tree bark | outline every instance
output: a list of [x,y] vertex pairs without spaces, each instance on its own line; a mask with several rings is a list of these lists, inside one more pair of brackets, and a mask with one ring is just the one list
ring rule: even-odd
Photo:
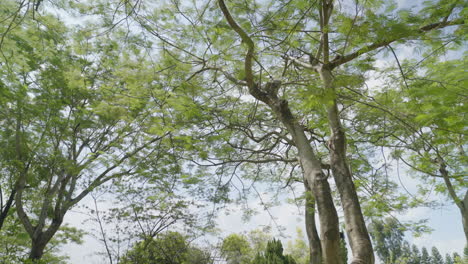
[[[373,264],[375,260],[372,245],[362,212],[350,169],[346,157],[346,136],[340,120],[336,99],[334,97],[331,102],[326,102],[327,106],[327,110],[328,120],[331,132],[329,143],[329,152],[331,169],[337,186],[344,213],[345,226],[353,256],[351,264]],[[331,71],[325,67],[318,70],[326,92],[335,95]]]
[[310,254],[310,264],[322,264],[322,251],[320,242],[320,238],[317,231],[315,219],[315,199],[309,185],[307,181],[304,181],[304,184],[306,192],[305,213],[305,225],[306,233],[308,238]]
[[16,189],[13,188],[9,197],[4,207],[2,208],[0,208],[0,230],[1,230],[6,219],[8,215],[10,208],[12,207],[16,192]]
[[442,157],[438,156],[439,166],[439,171],[442,175],[447,188],[449,194],[451,198],[452,198],[459,209],[462,217],[462,223],[465,235],[466,241],[467,246],[468,244],[468,192],[467,190],[464,196],[464,199],[462,200],[458,197],[451,183],[449,175],[449,172],[447,171],[446,164]]
[[326,175],[322,172],[321,163],[316,156],[306,136],[303,128],[295,119],[289,108],[286,100],[279,99],[275,94],[265,94],[267,99],[266,102],[281,121],[286,127],[292,136],[299,153],[299,157],[304,174],[305,179],[314,195],[318,210],[320,226],[320,237],[323,262],[327,264],[341,264],[342,260],[340,257],[340,244],[339,223],[336,209],[334,205],[331,190]]
[[34,261],[41,259],[44,253],[44,249],[61,226],[63,219],[63,215],[58,219],[54,219],[51,224],[46,231],[42,231],[42,229],[37,229],[40,227],[36,227],[35,231],[31,237],[32,242],[31,243],[31,248],[29,258]]
[[463,202],[462,203],[464,207],[462,208],[464,209],[460,209],[462,217],[462,222],[464,230],[466,241],[466,245],[468,245],[468,191],[466,191]]
[[29,255],[29,259],[36,261],[41,259],[44,253],[44,250],[48,242],[49,241],[47,241],[41,237],[38,238],[33,240],[32,241],[31,246],[31,250]]

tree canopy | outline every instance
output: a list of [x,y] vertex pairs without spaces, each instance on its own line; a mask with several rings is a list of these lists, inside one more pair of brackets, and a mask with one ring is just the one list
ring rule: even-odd
[[[102,254],[108,263],[212,263],[219,260],[234,264],[258,263],[375,264],[377,256],[383,263],[457,263],[465,260],[451,252],[444,259],[438,248],[419,248],[404,241],[408,231],[418,235],[429,230],[423,218],[400,221],[399,216],[419,206],[455,206],[462,217],[453,222],[462,226],[468,243],[468,207],[466,137],[466,69],[467,5],[461,0],[430,0],[409,5],[408,1],[289,0],[267,1],[114,0],[78,1],[4,0],[0,8],[0,227],[0,262],[64,263],[59,248],[69,242],[81,242],[85,234],[76,226],[70,226],[64,219],[76,210],[89,215],[89,223],[97,230],[92,234],[104,247]],[[210,251],[190,241],[216,233],[216,214],[235,204],[243,210],[246,218],[255,214],[254,200],[268,213],[285,200],[295,203],[302,212],[307,243],[301,238],[287,247],[289,254],[284,254],[281,242],[259,232],[248,235],[230,234]],[[417,182],[417,190],[408,191],[401,178]],[[437,204],[432,193],[448,198]]]

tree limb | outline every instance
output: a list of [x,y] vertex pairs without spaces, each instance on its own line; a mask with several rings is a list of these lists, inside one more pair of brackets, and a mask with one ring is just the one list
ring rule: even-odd
[[369,52],[388,45],[393,42],[407,37],[413,36],[427,32],[432,30],[446,27],[456,25],[464,25],[464,19],[455,19],[457,20],[446,21],[430,24],[422,27],[413,32],[402,37],[395,38],[391,38],[384,40],[376,42],[361,48],[354,52],[349,54],[342,57],[335,58],[334,60],[330,62],[330,67],[331,69],[335,68],[352,60],[360,56]]

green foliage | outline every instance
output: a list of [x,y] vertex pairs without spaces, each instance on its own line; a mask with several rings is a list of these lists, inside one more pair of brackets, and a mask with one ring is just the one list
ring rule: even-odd
[[[20,245],[18,252],[24,256],[24,246],[33,233],[43,233],[50,223],[62,222],[64,215],[85,196],[99,187],[106,191],[113,191],[121,205],[109,214],[118,220],[152,222],[171,211],[174,220],[182,218],[194,224],[186,209],[193,205],[178,194],[186,191],[217,204],[231,202],[236,178],[242,183],[242,193],[238,200],[246,199],[248,190],[243,183],[268,182],[271,188],[301,179],[300,172],[294,171],[298,161],[280,161],[298,156],[286,130],[264,105],[245,99],[245,88],[232,88],[227,82],[223,70],[240,79],[244,78],[244,47],[223,19],[217,6],[208,1],[139,1],[134,7],[130,1],[34,1],[18,2],[4,0],[0,8],[1,55],[0,60],[0,154],[0,188],[13,192],[17,186],[22,193],[18,196],[29,216],[7,221],[29,220],[37,230],[10,229],[11,222],[5,228],[12,236],[4,241]],[[436,29],[425,35],[419,28],[433,23],[465,17],[467,11],[462,0],[426,1],[418,15],[414,9],[399,9],[394,1],[377,0],[340,2],[334,9],[331,24],[322,30],[318,25],[320,1],[233,1],[229,9],[256,44],[254,69],[255,79],[259,84],[270,78],[284,82],[278,96],[287,101],[309,137],[320,160],[327,161],[329,132],[325,107],[336,100],[348,139],[349,161],[361,199],[365,216],[378,218],[392,211],[402,211],[421,202],[395,192],[396,185],[386,178],[387,162],[380,168],[374,167],[375,153],[367,150],[377,147],[395,146],[392,154],[423,175],[438,176],[441,162],[445,164],[457,194],[465,189],[465,114],[466,60],[437,62],[438,47],[458,48],[466,38],[466,27],[449,30]],[[421,40],[425,63],[401,66],[408,87],[385,87],[377,91],[368,91],[365,86],[368,71],[377,70],[374,44],[384,43],[380,47],[398,44],[402,42]],[[316,75],[283,59],[287,55],[303,60],[321,52],[324,31],[329,32],[330,60],[355,52],[361,56],[334,70],[334,89],[323,89]],[[375,235],[378,250],[389,261],[405,258],[409,245],[397,241],[403,237],[403,229],[391,234],[382,226],[383,237]],[[248,236],[252,253],[267,250],[258,256],[258,261],[271,255],[271,261],[290,262],[283,254],[278,240],[265,245],[265,235],[254,241]],[[133,254],[148,257],[143,249],[150,245],[163,246],[149,239],[134,245]],[[448,193],[449,185],[425,176],[427,182],[436,183],[436,192]],[[244,238],[228,241],[249,256]],[[56,12],[78,15],[71,22],[58,20]],[[173,236],[175,247],[184,245],[185,238]],[[80,16],[84,18],[77,25],[66,27]],[[396,77],[392,69],[384,73],[391,78]],[[66,241],[56,234],[57,245]],[[201,252],[193,249],[192,256]]]
[[296,231],[296,239],[293,241],[288,241],[285,249],[285,253],[289,255],[295,260],[297,264],[309,264],[310,262],[309,246],[306,240],[304,240],[304,234],[302,230],[303,229],[297,228]]
[[404,255],[402,249],[403,249],[404,227],[400,225],[396,219],[392,218],[388,218],[382,221],[380,220],[374,220],[370,228],[370,232],[375,246],[375,250],[380,259],[385,263],[392,263]]
[[283,248],[280,240],[273,239],[273,240],[268,241],[266,249],[263,253],[258,252],[254,259],[252,260],[251,264],[296,264],[296,262],[293,258],[292,256],[283,254]]
[[246,237],[242,235],[236,234],[232,234],[223,239],[221,250],[221,254],[226,260],[228,264],[245,264],[250,263],[250,260],[253,254],[252,249]]
[[344,263],[348,263],[348,253],[347,244],[344,238],[345,237],[343,237],[340,242],[340,255],[343,262]]
[[438,263],[444,263],[443,257],[442,256],[439,251],[436,247],[432,247],[431,252],[431,260],[433,264]]
[[[31,242],[28,233],[23,228],[20,222],[14,214],[13,214],[7,218],[4,226],[0,231],[0,239],[1,243],[0,252],[0,263],[10,264],[23,263],[31,263],[28,257]],[[64,225],[49,243],[47,247],[40,263],[49,264],[63,264],[68,263],[68,257],[62,255],[61,248],[64,245],[68,243],[74,243],[81,244],[84,233],[76,228]]]
[[423,264],[431,264],[432,261],[430,256],[426,247],[422,247],[421,254],[420,263]]
[[168,232],[159,235],[155,238],[149,238],[137,243],[128,251],[125,254],[121,259],[119,263],[128,264],[175,264],[173,263],[182,264],[207,264],[212,263],[212,261],[209,253],[197,247],[191,246],[187,237],[177,232]]

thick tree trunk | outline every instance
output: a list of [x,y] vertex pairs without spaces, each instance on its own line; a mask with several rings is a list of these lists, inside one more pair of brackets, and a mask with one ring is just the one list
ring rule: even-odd
[[42,231],[38,225],[36,229],[31,237],[32,242],[31,243],[31,248],[29,256],[29,259],[33,260],[33,261],[41,259],[44,253],[44,249],[56,233],[60,227],[63,220],[63,214],[56,219],[52,220],[51,224],[46,231]]
[[340,257],[340,246],[339,223],[336,209],[334,205],[332,194],[327,178],[324,174],[321,167],[321,163],[316,156],[304,132],[303,128],[295,119],[288,106],[287,101],[277,98],[275,94],[269,94],[268,104],[281,121],[286,127],[292,136],[295,144],[299,152],[299,157],[304,174],[304,177],[313,193],[318,210],[320,226],[320,235],[323,263],[330,264],[341,264],[342,260]]
[[306,233],[308,238],[310,254],[310,264],[322,264],[322,251],[320,242],[320,238],[317,231],[315,219],[315,199],[309,185],[307,181],[304,181],[304,185],[306,190],[305,215],[305,225]]
[[[339,192],[344,214],[345,226],[353,256],[351,264],[373,264],[375,260],[372,246],[369,234],[363,216],[350,169],[347,162],[346,155],[346,137],[340,119],[336,100],[334,98],[331,102],[327,102],[327,107],[328,119],[331,132],[329,145],[330,151],[330,163],[335,181]],[[332,76],[330,70],[322,68],[319,72],[325,89],[329,92],[335,94],[332,82]]]
[[46,246],[49,241],[45,241],[47,240],[42,236],[32,240],[30,253],[29,255],[29,259],[36,261],[41,259],[44,253],[44,250]]

